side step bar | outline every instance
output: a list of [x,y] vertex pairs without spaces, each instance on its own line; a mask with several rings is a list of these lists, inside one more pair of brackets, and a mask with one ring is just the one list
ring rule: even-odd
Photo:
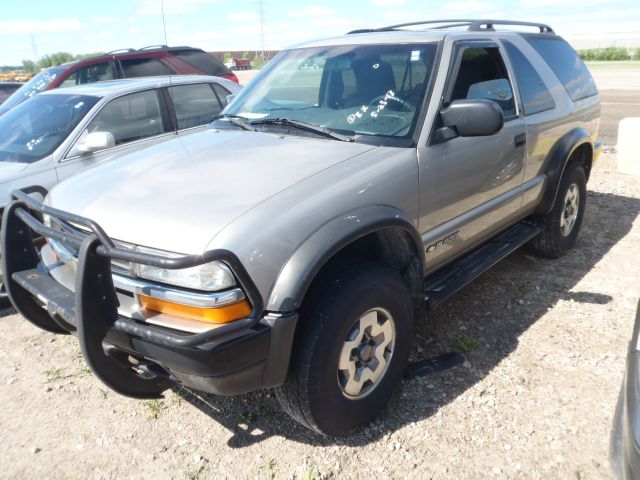
[[542,230],[539,225],[530,221],[523,221],[516,224],[489,240],[474,250],[442,268],[425,278],[425,299],[428,312],[432,311],[441,303],[494,265],[537,235]]

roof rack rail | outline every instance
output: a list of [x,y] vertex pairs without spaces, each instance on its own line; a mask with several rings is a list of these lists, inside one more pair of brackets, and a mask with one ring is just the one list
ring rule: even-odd
[[348,32],[348,34],[363,33],[380,32],[397,30],[406,27],[424,25],[440,25],[430,28],[439,29],[468,26],[468,31],[495,31],[494,25],[501,25],[523,26],[532,27],[537,27],[541,33],[554,33],[553,29],[548,25],[535,22],[514,21],[506,20],[478,19],[445,19],[441,20],[434,20],[411,22],[399,24],[373,29],[359,29]]
[[139,51],[149,50],[156,49],[166,49],[170,48],[166,45],[164,44],[160,44],[156,45],[152,45],[140,48]]
[[107,52],[105,55],[110,55],[120,53],[129,53],[134,52],[137,50],[130,48],[121,48],[123,49],[118,49]]

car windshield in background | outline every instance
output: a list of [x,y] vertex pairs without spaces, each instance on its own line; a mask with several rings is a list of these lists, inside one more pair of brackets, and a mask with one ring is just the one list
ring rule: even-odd
[[[433,68],[436,51],[436,44],[384,44],[380,45],[354,45],[296,49],[283,52],[267,66],[260,79],[243,90],[224,113],[242,117],[257,126],[265,120],[288,119],[318,126],[347,135],[366,135],[403,138],[410,137],[415,127],[417,113],[420,109]],[[265,122],[265,126],[272,128],[274,122]]]
[[0,117],[0,161],[31,163],[41,159],[50,154],[57,148],[99,99],[97,97],[78,95],[65,95],[57,94],[37,96],[11,110],[4,115]]
[[50,68],[39,73],[26,83],[9,97],[0,107],[0,112],[4,112],[16,106],[35,95],[48,89],[49,85],[63,72],[63,68]]

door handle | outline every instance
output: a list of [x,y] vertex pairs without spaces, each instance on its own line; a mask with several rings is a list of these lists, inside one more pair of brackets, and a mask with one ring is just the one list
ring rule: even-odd
[[514,137],[514,142],[515,148],[523,147],[526,143],[526,133],[521,133],[523,134],[519,134]]

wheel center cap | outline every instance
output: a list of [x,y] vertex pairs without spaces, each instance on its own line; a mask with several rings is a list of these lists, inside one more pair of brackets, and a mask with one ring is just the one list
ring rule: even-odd
[[360,348],[359,354],[360,360],[364,362],[368,362],[371,358],[373,353],[373,348],[371,345],[367,344]]

